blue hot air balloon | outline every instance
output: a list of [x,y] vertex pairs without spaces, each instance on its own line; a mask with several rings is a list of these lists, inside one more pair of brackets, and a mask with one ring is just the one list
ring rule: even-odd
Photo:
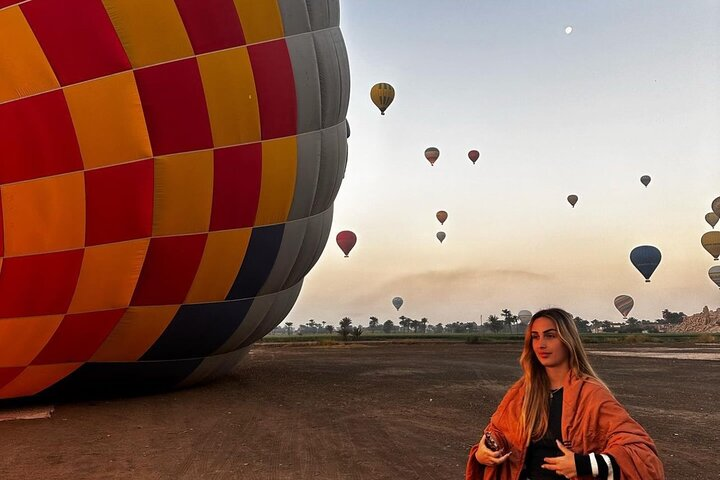
[[630,261],[646,279],[645,282],[650,282],[650,277],[658,266],[661,260],[661,253],[659,249],[653,246],[643,245],[634,248],[630,254]]

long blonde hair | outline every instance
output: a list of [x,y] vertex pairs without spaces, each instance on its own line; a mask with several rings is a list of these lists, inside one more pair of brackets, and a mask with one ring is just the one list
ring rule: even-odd
[[524,346],[520,359],[520,364],[523,370],[524,387],[525,391],[520,422],[528,444],[541,438],[545,435],[548,427],[550,383],[545,369],[536,356],[532,346],[531,328],[535,320],[542,317],[548,318],[554,322],[557,328],[558,336],[568,351],[570,370],[575,377],[591,377],[604,384],[597,375],[590,364],[572,315],[563,309],[557,308],[551,308],[536,312],[532,317],[525,333]]

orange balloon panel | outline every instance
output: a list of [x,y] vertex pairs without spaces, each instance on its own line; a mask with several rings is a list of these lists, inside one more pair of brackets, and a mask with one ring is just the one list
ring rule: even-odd
[[145,385],[168,387],[202,381],[229,370],[253,344],[280,323],[295,303],[304,278],[322,252],[331,228],[333,202],[343,178],[347,155],[346,120],[350,84],[347,55],[339,26],[338,0],[211,0],[160,0],[131,2],[124,0],[0,0],[0,121],[0,399],[32,395],[45,390],[93,386],[128,388]]

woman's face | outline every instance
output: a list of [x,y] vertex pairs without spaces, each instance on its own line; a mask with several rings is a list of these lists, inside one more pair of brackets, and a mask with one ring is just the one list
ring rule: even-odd
[[533,350],[540,363],[547,368],[557,367],[568,363],[569,359],[569,354],[568,350],[559,337],[556,324],[552,319],[545,317],[539,317],[533,321],[531,329],[531,341]]

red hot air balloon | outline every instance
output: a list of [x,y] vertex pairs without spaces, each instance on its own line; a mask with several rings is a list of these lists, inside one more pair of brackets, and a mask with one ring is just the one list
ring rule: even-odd
[[344,253],[346,258],[348,257],[350,252],[356,244],[357,238],[355,234],[351,231],[342,231],[337,234],[336,239],[337,244]]
[[436,217],[441,224],[442,225],[447,220],[448,216],[447,212],[443,210],[441,210],[436,213]]
[[474,165],[477,160],[478,160],[480,156],[480,152],[476,150],[471,150],[468,152],[468,156],[470,160],[471,160]]

